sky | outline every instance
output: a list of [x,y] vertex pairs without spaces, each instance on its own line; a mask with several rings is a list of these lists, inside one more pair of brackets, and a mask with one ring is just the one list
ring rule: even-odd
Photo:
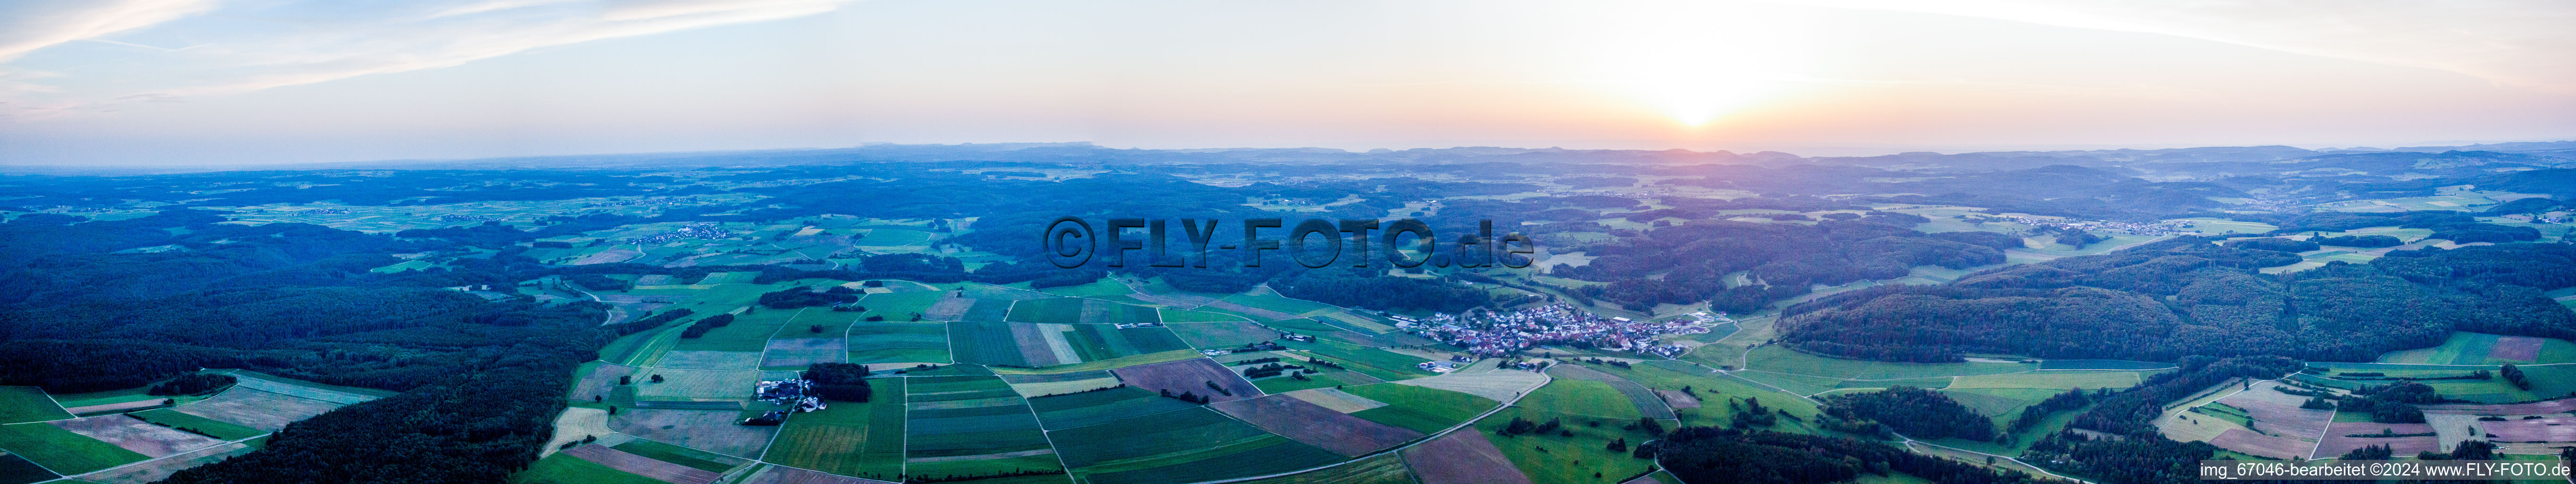
[[1320,147],[1351,149],[1474,146],[1785,151],[1813,156],[1901,152],[2285,144],[2305,147],[2406,146],[2576,139],[2576,28],[2576,1],[1856,0],[1267,2],[922,0],[13,0],[0,3],[0,165],[185,166],[845,146],[867,143],[1091,142],[1119,148]]

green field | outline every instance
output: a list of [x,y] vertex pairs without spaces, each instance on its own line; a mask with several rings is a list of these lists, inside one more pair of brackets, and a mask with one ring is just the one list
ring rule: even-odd
[[568,454],[558,453],[531,463],[527,469],[510,475],[509,482],[516,484],[669,484],[661,481],[615,469]]
[[762,460],[779,464],[849,476],[893,481],[904,473],[906,422],[906,378],[878,378],[868,380],[872,393],[872,401],[867,403],[833,401],[823,410],[795,414],[783,426]]
[[1500,404],[1490,399],[1460,392],[1391,383],[1343,387],[1342,391],[1388,404],[1387,406],[1355,412],[1351,415],[1376,422],[1428,433],[1433,433],[1472,419]]
[[1241,316],[1208,312],[1171,309],[1160,309],[1160,318],[1167,323],[1192,322],[1216,322],[1249,321]]
[[1241,347],[1248,344],[1276,339],[1279,335],[1277,331],[1255,323],[1239,321],[1223,322],[1183,323],[1167,322],[1165,326],[1192,347],[1205,349]]
[[0,426],[0,449],[9,451],[54,471],[68,475],[80,474],[145,460],[147,456],[46,423],[19,423]]
[[676,445],[638,438],[612,447],[617,450],[706,471],[722,473],[746,462],[742,459]]
[[909,291],[907,292],[875,293],[866,295],[858,304],[868,309],[859,313],[862,318],[869,316],[882,316],[885,321],[913,321],[946,294],[944,291]]
[[[1607,450],[1607,445],[1614,439],[1624,439],[1632,446],[1655,437],[1640,430],[1623,430],[1623,426],[1635,419],[1634,408],[1606,385],[1595,382],[1559,379],[1548,385],[1553,386],[1571,381],[1598,385],[1619,407],[1627,408],[1631,416],[1624,420],[1601,419],[1597,417],[1566,415],[1542,411],[1535,407],[1513,406],[1480,421],[1476,425],[1508,459],[1535,483],[1588,483],[1611,484],[1652,469],[1652,460],[1633,458],[1628,452]],[[1562,429],[1571,436],[1554,433],[1505,437],[1501,432],[1515,417],[1535,422],[1560,421]]]
[[[1029,406],[998,377],[987,376],[911,377],[905,427],[905,456],[915,459],[933,457],[961,457],[1048,449],[1049,444]],[[962,470],[973,467],[960,458],[957,464],[949,465],[952,474],[984,474]],[[1027,465],[1022,463],[983,462],[989,464]],[[919,468],[906,472],[920,475]],[[970,459],[980,461],[997,459]]]
[[1322,303],[1277,296],[1238,294],[1225,297],[1224,301],[1254,308],[1301,315],[1316,311],[1336,309],[1335,306]]
[[148,386],[124,389],[72,394],[52,394],[51,398],[65,408],[128,402],[144,400],[153,400],[169,398],[165,396],[148,395]]
[[162,408],[129,413],[128,415],[155,424],[227,441],[244,439],[268,433],[261,430],[181,412],[168,408]]
[[60,406],[41,389],[37,387],[21,386],[0,386],[0,424],[57,420],[74,418]]
[[949,351],[948,323],[928,322],[854,322],[849,325],[847,345],[850,363],[877,363],[892,362],[915,363],[947,363],[953,361]]
[[1522,398],[1515,406],[1553,413],[1597,417],[1618,420],[1634,420],[1642,415],[1630,400],[1607,383],[1603,382],[1560,378],[1553,380]]
[[1318,373],[1310,375],[1305,375],[1307,379],[1301,380],[1288,376],[1283,376],[1264,378],[1252,381],[1253,385],[1265,393],[1276,394],[1299,390],[1318,388],[1327,388],[1349,384],[1329,374]]
[[1983,362],[1939,363],[1898,363],[1834,358],[1803,353],[1777,345],[1766,345],[1752,349],[1745,357],[1746,369],[1843,379],[1875,380],[2011,373],[2038,369],[2038,365],[2030,363]]
[[2509,358],[2493,353],[2502,335],[2464,332],[2452,332],[2441,346],[2392,352],[2381,355],[2376,361],[2382,363],[2464,365],[2482,365],[2554,363],[2576,363],[2576,343],[2558,339],[2541,339],[2540,348],[2532,358]]
[[2051,370],[2149,370],[2171,368],[2176,366],[2170,363],[2147,362],[2122,360],[2041,360],[2040,369]]
[[1868,386],[1869,382],[1850,382],[1846,380],[1824,377],[1760,371],[1740,371],[1733,374],[1743,379],[1757,382],[1802,395],[1813,395],[1842,388],[1866,388],[1870,386],[1852,387],[1840,386],[1846,383],[1857,383]]
[[1702,403],[1702,407],[1674,409],[1683,425],[1706,426],[1728,426],[1734,412],[1728,405],[1729,400],[1754,399],[1766,407],[1799,416],[1797,420],[1783,419],[1773,430],[1814,433],[1818,431],[1806,427],[1820,412],[1813,402],[1771,389],[1733,375],[1708,373],[1705,369],[1679,361],[1651,361],[1626,368],[1611,366],[1593,366],[1597,370],[1623,377],[1653,389],[1664,390],[1687,390]]
[[1350,344],[1327,341],[1305,342],[1281,341],[1283,346],[1339,363],[1351,370],[1389,381],[1436,375],[1420,368],[1416,365],[1431,360]]
[[1049,436],[1059,443],[1059,457],[1080,476],[1094,483],[1167,483],[1190,482],[1262,474],[1326,464],[1342,460],[1342,456],[1278,436],[1205,408],[1193,408],[1126,418],[1099,424],[1054,431]]
[[[1387,453],[1324,469],[1291,475],[1245,482],[1241,484],[1412,484],[1416,482],[1398,454]],[[1677,481],[1665,481],[1669,484],[1681,484]]]
[[52,480],[60,477],[36,464],[12,454],[0,453],[0,484],[24,484]]
[[1020,322],[1059,323],[1080,323],[1085,304],[1096,302],[1091,300],[1078,298],[1050,298],[1018,301],[1011,307],[1006,320]]
[[1193,408],[1197,405],[1133,387],[1122,387],[1113,389],[1031,398],[1028,402],[1046,429],[1057,430],[1106,422],[1123,418]]
[[2023,388],[2062,389],[2083,388],[2087,389],[2110,388],[2127,388],[2139,384],[2148,372],[2120,371],[2048,371],[2038,372],[1992,375],[1975,375],[1958,377],[1946,387],[1953,389],[1982,388]]
[[1185,360],[1204,357],[1196,351],[1185,349],[1128,356],[1113,359],[1085,362],[1076,364],[1060,365],[1032,369],[1026,368],[992,368],[993,373],[1006,374],[1053,374],[1103,370],[1154,363]]
[[1050,294],[1074,297],[1118,295],[1134,293],[1126,285],[1113,279],[1104,279],[1081,285],[1044,288],[1039,291]]

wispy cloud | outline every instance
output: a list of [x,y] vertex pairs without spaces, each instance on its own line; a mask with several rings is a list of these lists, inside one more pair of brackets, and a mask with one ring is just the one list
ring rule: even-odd
[[12,60],[39,49],[59,44],[98,37],[159,24],[206,11],[215,5],[212,0],[14,0],[0,3],[0,63]]
[[2576,28],[2576,2],[2557,0],[2354,0],[2332,1],[2274,0],[2211,1],[2131,0],[2079,1],[2043,0],[1777,0],[1782,2],[1847,8],[1918,12],[1992,18],[2050,25],[2174,35],[2310,55],[2452,71],[2549,92],[2576,94]]
[[379,74],[449,67],[540,48],[714,26],[784,19],[825,13],[853,0],[464,0],[425,2],[393,2],[384,7],[360,8],[335,0],[300,0],[215,10],[229,16],[225,25],[188,29],[192,48],[128,61],[130,70],[168,81],[118,85],[115,89],[70,90],[77,94],[45,95],[66,90],[55,87],[82,82],[81,76],[16,68],[6,63],[27,53],[56,45],[151,26],[209,10],[212,0],[36,0],[52,8],[17,6],[0,13],[0,72],[0,103],[16,108],[21,118],[33,111],[58,112],[73,106],[97,106],[135,100],[170,100],[238,93]]

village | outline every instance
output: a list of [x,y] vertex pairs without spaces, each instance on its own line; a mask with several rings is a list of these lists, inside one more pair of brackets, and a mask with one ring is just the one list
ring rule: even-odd
[[1639,321],[1624,317],[1602,317],[1562,302],[1529,307],[1502,313],[1479,309],[1457,315],[1437,313],[1428,319],[1394,315],[1398,328],[1437,341],[1462,347],[1468,354],[1478,357],[1508,356],[1539,345],[1561,345],[1617,351],[1630,351],[1667,358],[1675,357],[1687,349],[1681,345],[1659,344],[1656,338],[1663,335],[1705,333],[1719,317],[1705,312],[1694,313],[1684,318],[1660,322]]

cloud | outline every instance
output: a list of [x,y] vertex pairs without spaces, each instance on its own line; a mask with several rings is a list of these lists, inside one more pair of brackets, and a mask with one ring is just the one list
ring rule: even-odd
[[5,62],[46,47],[74,41],[93,38],[159,24],[205,11],[214,6],[212,0],[13,0],[0,3],[0,62]]
[[[335,0],[288,0],[270,4],[227,6],[222,15],[173,24],[192,45],[187,49],[134,57],[97,70],[120,69],[132,75],[114,76],[116,82],[62,74],[38,84],[30,68],[0,64],[0,76],[0,105],[16,106],[22,118],[37,106],[52,114],[72,104],[97,106],[140,99],[167,100],[238,93],[379,74],[441,68],[548,47],[722,25],[776,20],[825,13],[853,0],[469,0],[351,4]],[[73,0],[80,8],[15,8],[0,12],[0,25],[44,27],[32,29],[0,29],[0,61],[58,44],[159,24],[207,9],[207,0],[125,0],[89,3]]]
[[2000,19],[2049,25],[2174,35],[2309,55],[2451,71],[2548,92],[2576,94],[2576,27],[2576,3],[2562,0],[2355,0],[2331,1],[2267,0],[2223,1],[2119,0],[2099,1],[2015,0],[1918,1],[1914,0],[1778,0],[1788,3],[1858,9],[1919,12]]

